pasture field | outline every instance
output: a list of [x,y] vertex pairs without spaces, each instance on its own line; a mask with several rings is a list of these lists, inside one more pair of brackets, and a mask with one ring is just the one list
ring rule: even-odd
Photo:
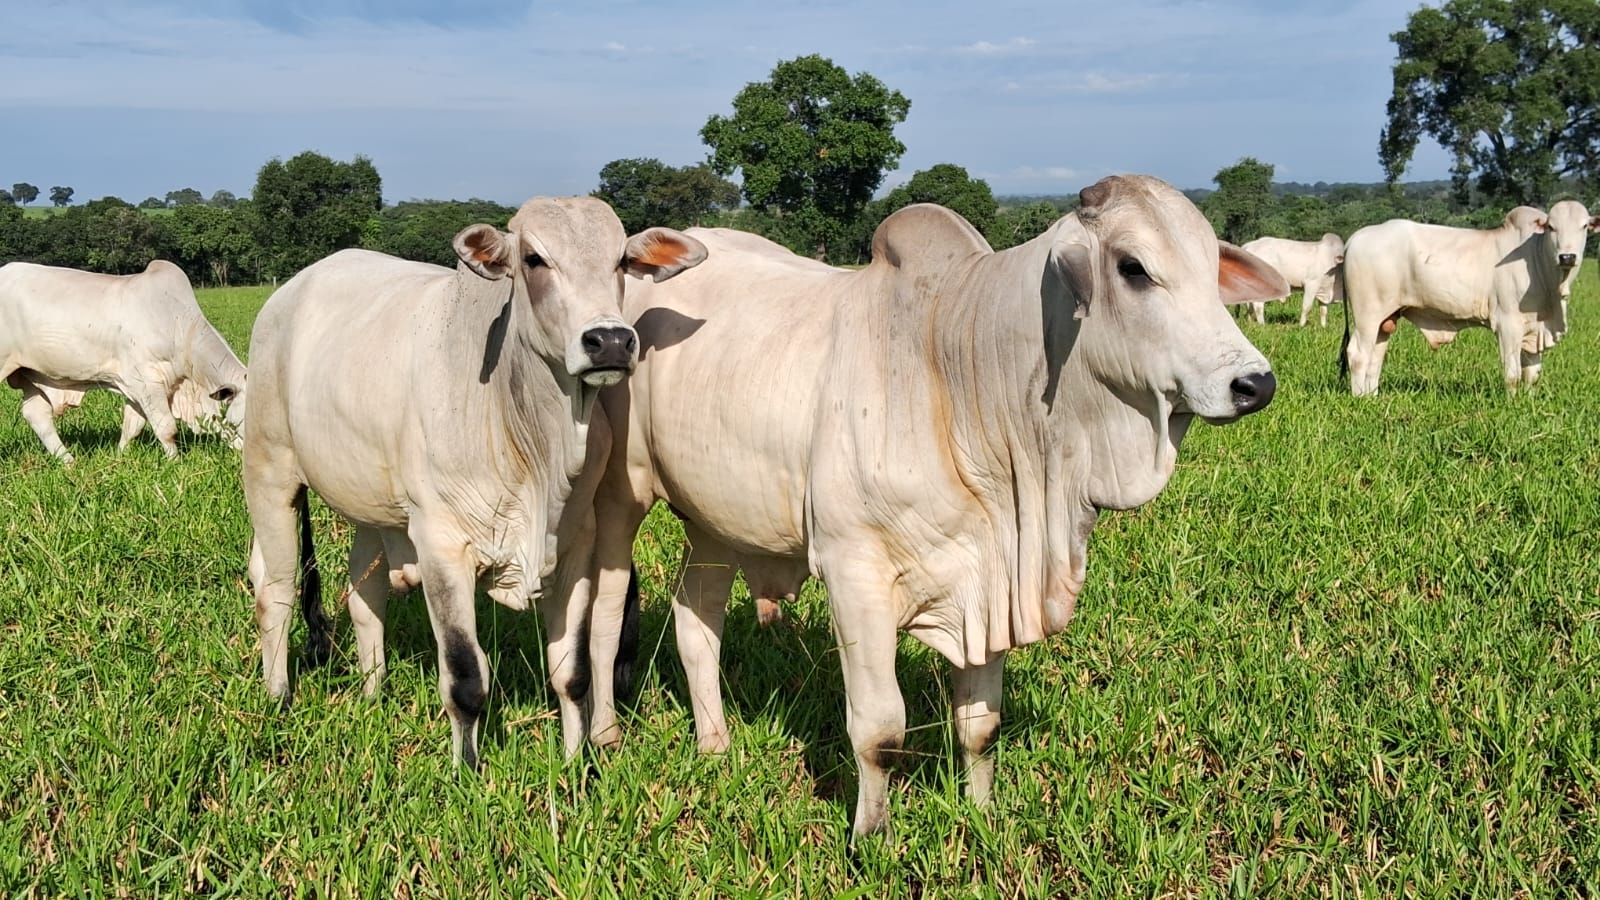
[[[198,438],[171,464],[148,437],[118,457],[116,401],[102,393],[60,425],[79,462],[68,471],[49,458],[18,415],[15,391],[0,393],[0,884],[8,894],[154,893],[553,896],[1539,896],[1600,891],[1600,288],[1592,262],[1579,280],[1570,336],[1547,356],[1544,382],[1531,396],[1505,396],[1487,330],[1432,354],[1409,324],[1396,336],[1377,399],[1350,399],[1334,369],[1340,328],[1294,328],[1290,304],[1272,305],[1267,326],[1242,326],[1273,361],[1282,386],[1270,410],[1225,429],[1196,425],[1169,489],[1141,511],[1105,515],[1092,541],[1088,583],[1069,631],[1010,657],[993,810],[978,811],[962,800],[942,662],[905,640],[900,669],[911,726],[911,758],[891,793],[893,835],[849,850],[854,778],[824,595],[812,584],[781,626],[761,631],[747,597],[735,599],[723,653],[733,748],[723,757],[698,757],[667,611],[682,532],[658,509],[636,549],[645,591],[642,676],[620,749],[565,766],[535,618],[480,603],[480,631],[493,671],[482,778],[453,773],[427,616],[418,596],[391,605],[390,677],[380,700],[362,698],[346,618],[333,666],[301,675],[289,708],[270,705],[262,687],[244,562],[249,531],[234,453]],[[201,291],[205,311],[241,350],[266,288]],[[331,606],[344,573],[349,530],[318,509],[319,550]]]

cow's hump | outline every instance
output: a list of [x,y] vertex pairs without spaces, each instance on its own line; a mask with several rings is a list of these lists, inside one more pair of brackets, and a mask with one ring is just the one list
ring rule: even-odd
[[872,242],[872,266],[886,265],[912,275],[923,272],[941,269],[958,260],[974,255],[991,253],[992,249],[976,228],[961,216],[942,206],[923,203],[908,206],[890,215],[876,229]]

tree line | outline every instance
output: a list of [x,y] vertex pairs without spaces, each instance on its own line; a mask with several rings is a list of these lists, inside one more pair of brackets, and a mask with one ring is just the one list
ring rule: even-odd
[[[1374,185],[1276,184],[1273,165],[1248,157],[1217,172],[1215,188],[1188,191],[1223,238],[1240,243],[1265,234],[1309,240],[1395,218],[1477,227],[1491,226],[1516,203],[1541,205],[1600,186],[1600,4],[1567,0],[1451,0],[1415,11],[1395,40],[1394,90],[1378,149],[1388,182]],[[756,232],[801,253],[843,265],[866,261],[873,231],[892,212],[914,202],[938,202],[965,216],[999,250],[1031,239],[1076,205],[1076,197],[996,198],[987,182],[953,162],[933,165],[880,196],[880,189],[907,149],[894,133],[911,109],[911,100],[867,72],[852,74],[822,56],[810,55],[778,63],[766,80],[749,84],[733,98],[731,113],[711,115],[699,132],[708,154],[702,162],[677,167],[652,158],[617,159],[602,166],[594,195],[610,203],[630,233],[651,226],[719,225]],[[49,198],[64,211],[42,218],[21,214],[41,191],[22,181],[0,192],[0,261],[22,259],[116,273],[138,271],[152,258],[171,258],[202,283],[220,284],[279,280],[338,248],[357,246],[452,266],[451,236],[479,220],[503,226],[514,210],[490,201],[411,201],[384,206],[378,171],[364,156],[345,162],[309,152],[263,165],[249,198],[182,188],[134,205],[113,196],[71,207],[72,187],[52,187]],[[1451,180],[1408,184],[1399,181],[1423,135],[1436,139],[1454,158]]]

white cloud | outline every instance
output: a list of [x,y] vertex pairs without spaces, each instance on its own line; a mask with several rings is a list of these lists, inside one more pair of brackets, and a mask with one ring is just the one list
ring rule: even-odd
[[983,40],[956,48],[959,53],[981,56],[1003,56],[1014,55],[1028,52],[1038,44],[1036,40],[1025,37],[1014,37],[1009,40],[999,43]]
[[1108,73],[1091,71],[1064,75],[1052,75],[1022,80],[1011,80],[1001,84],[1001,90],[1007,93],[1057,95],[1065,94],[1096,95],[1138,92],[1152,87],[1172,85],[1184,81],[1187,76],[1150,73]]

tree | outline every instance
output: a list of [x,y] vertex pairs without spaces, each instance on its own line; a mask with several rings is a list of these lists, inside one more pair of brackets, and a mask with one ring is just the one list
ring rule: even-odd
[[364,237],[362,246],[404,258],[454,267],[457,259],[452,242],[455,235],[470,224],[484,223],[504,228],[516,210],[490,201],[474,199],[469,201],[406,201],[384,209],[378,217],[378,227]]
[[1053,225],[1064,214],[1056,206],[1044,201],[1036,201],[1031,203],[1001,209],[996,216],[994,226],[985,234],[991,245],[996,250],[1006,249],[1033,239]]
[[1600,5],[1588,0],[1449,0],[1439,7],[1425,7],[1411,14],[1405,29],[1392,35],[1397,48],[1387,123],[1380,136],[1379,156],[1391,184],[1403,174],[1423,133],[1433,138],[1453,156],[1452,178],[1457,206],[1467,207],[1470,179],[1476,174],[1479,190],[1504,203],[1546,203],[1563,175],[1600,183]]
[[138,209],[163,209],[167,206],[166,202],[159,198],[151,196],[141,201],[138,205]]
[[935,203],[946,207],[963,216],[981,232],[987,234],[994,228],[998,205],[988,184],[981,179],[971,178],[964,167],[943,163],[915,173],[907,182],[891,190],[884,200],[884,216],[913,203]]
[[224,189],[218,189],[212,196],[208,202],[210,206],[230,209],[235,207],[239,202],[237,197],[231,192]]
[[1219,188],[1204,200],[1203,209],[1221,238],[1232,243],[1241,244],[1262,235],[1265,221],[1275,205],[1271,184],[1275,166],[1245,156],[1236,164],[1219,170],[1213,180]]
[[69,205],[74,191],[73,187],[61,186],[53,186],[50,190],[50,199],[53,205],[57,207],[65,207]]
[[8,191],[0,188],[0,207],[11,207],[16,205],[16,201],[13,195]]
[[164,218],[146,215],[124,201],[114,197],[108,197],[85,204],[84,211],[87,216],[87,268],[111,274],[132,274],[143,270],[151,260],[168,256],[173,243]]
[[747,84],[734,98],[732,116],[713,115],[699,133],[711,150],[710,166],[723,177],[741,171],[743,197],[756,207],[774,207],[821,258],[826,256],[830,242],[847,233],[883,180],[885,172],[896,167],[905,147],[894,135],[894,127],[906,120],[911,101],[867,73],[852,76],[823,56],[812,55],[778,63],[767,81]]
[[592,194],[610,204],[630,235],[653,226],[684,228],[702,223],[716,211],[737,208],[740,196],[738,187],[718,175],[705,164],[681,167],[669,166],[654,158],[612,160],[599,171],[600,185]]
[[20,182],[13,185],[10,194],[14,197],[16,202],[24,206],[37,199],[39,192],[39,188],[31,183]]
[[194,279],[226,286],[236,274],[249,271],[251,262],[259,254],[259,248],[247,226],[244,212],[209,205],[194,204],[177,207],[170,220],[170,225],[179,263]]
[[198,190],[191,188],[184,188],[166,193],[166,204],[173,207],[196,205],[204,203],[204,197]]
[[377,216],[381,208],[381,178],[369,159],[358,155],[350,162],[339,162],[309,150],[285,162],[274,158],[260,169],[253,194],[251,229],[265,256],[264,274],[282,278],[337,250],[361,245],[365,236],[376,233],[379,226]]

